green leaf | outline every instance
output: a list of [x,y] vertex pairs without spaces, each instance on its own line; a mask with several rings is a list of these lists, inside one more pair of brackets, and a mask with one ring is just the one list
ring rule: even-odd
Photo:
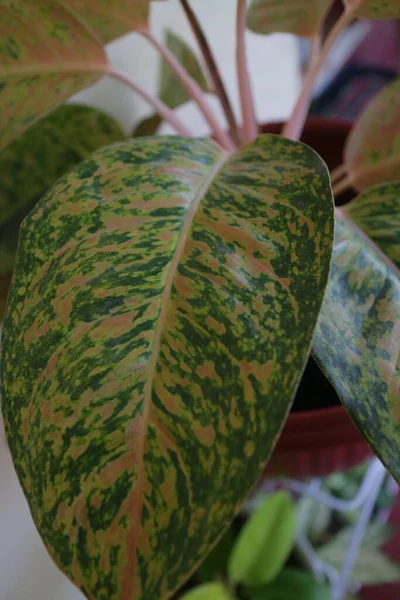
[[135,127],[132,132],[132,137],[142,137],[151,136],[155,135],[162,122],[161,118],[157,113],[148,117],[143,120],[137,125]]
[[283,570],[273,581],[262,588],[251,593],[250,600],[333,600],[328,585],[324,583],[318,583],[311,574],[296,568],[292,568],[288,567]]
[[286,32],[305,37],[312,37],[317,34],[331,4],[331,0],[286,0],[283,7],[281,0],[252,0],[248,13],[247,26],[253,33],[266,34],[278,32]]
[[332,512],[328,506],[311,498],[312,497],[302,496],[298,502],[296,507],[297,515],[297,524],[310,541],[315,542],[319,540],[322,535],[326,532],[331,520]]
[[[365,0],[362,4],[361,8],[358,9],[355,14],[360,18],[373,19],[393,19],[400,18],[400,0]],[[354,0],[345,0],[345,4],[349,6],[353,4]]]
[[288,493],[283,490],[273,494],[266,499],[244,526],[231,554],[228,565],[228,572],[229,580],[236,584],[240,583],[249,586],[263,585],[272,580],[282,568],[293,547],[296,527],[296,513],[294,504]]
[[71,10],[96,32],[96,33],[105,44],[115,39],[132,31],[146,28],[148,24],[149,10],[149,0],[63,0],[63,4]]
[[57,565],[91,598],[166,598],[196,569],[232,519],[264,467],[284,423],[308,355],[328,276],[333,232],[333,206],[328,172],[322,160],[307,146],[267,134],[231,156],[210,140],[174,136],[133,139],[97,152],[56,183],[24,221],[3,332],[3,352],[1,364],[2,408],[14,463],[40,533]]
[[96,82],[107,69],[108,62],[102,46],[95,35],[58,2],[51,0],[37,0],[30,2],[23,0],[0,0],[0,21],[3,33],[0,39],[0,104],[2,108],[0,112],[0,150],[6,146],[37,121],[80,90]]
[[[396,479],[400,481],[400,428],[391,418],[389,399],[391,380],[396,371],[400,344],[400,282],[397,275],[359,234],[338,215],[336,221],[335,244],[330,278],[313,342],[314,355],[332,383],[349,415],[372,448]],[[399,402],[398,394],[392,402]]]
[[62,106],[33,126],[20,138],[3,151],[0,155],[0,274],[12,270],[17,244],[20,224],[27,214],[50,186],[71,167],[77,164],[98,148],[123,139],[124,135],[118,124],[110,117],[101,111],[82,105],[73,104]]
[[352,183],[355,188],[362,191],[376,184],[398,179],[400,170],[400,78],[384,87],[367,106],[358,119],[347,139],[344,154],[344,160]]
[[380,249],[385,254],[400,268],[400,181],[394,181],[376,186],[359,195],[358,197],[343,208],[346,215],[361,228],[364,233],[375,242]]
[[221,539],[208,555],[199,568],[198,573],[197,574],[201,581],[208,582],[217,579],[224,579],[227,574],[227,568],[229,556],[235,542],[235,536],[231,527],[224,534]]
[[197,587],[193,589],[181,596],[179,600],[232,600],[232,597],[229,592],[227,588],[223,584],[219,583],[209,583]]
[[[202,69],[196,56],[193,51],[187,44],[171,31],[167,30],[166,35],[166,45],[179,61],[179,62],[204,91],[209,90]],[[177,77],[163,60],[162,65],[159,96],[161,100],[171,108],[176,108],[189,100],[189,96]]]
[[[353,571],[353,579],[358,583],[365,585],[375,585],[394,582],[400,580],[400,566],[392,561],[381,552],[378,547],[384,544],[390,537],[390,529],[377,523],[373,523],[368,528]],[[339,569],[342,567],[345,556],[353,531],[352,529],[347,529],[340,532],[331,540],[325,545],[318,549],[317,554],[323,560],[331,564],[334,568]]]

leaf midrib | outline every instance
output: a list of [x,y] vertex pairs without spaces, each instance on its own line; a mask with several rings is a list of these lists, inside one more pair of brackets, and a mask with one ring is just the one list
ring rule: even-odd
[[[133,523],[137,523],[138,531],[140,531],[140,519],[143,501],[144,472],[143,465],[143,460],[152,395],[154,374],[157,366],[160,348],[160,343],[167,311],[168,301],[171,291],[175,275],[179,264],[182,251],[186,243],[189,231],[201,201],[210,185],[214,181],[216,176],[226,163],[230,156],[229,152],[221,151],[220,159],[214,164],[206,178],[200,186],[189,210],[176,247],[173,258],[170,265],[168,274],[161,301],[161,309],[155,331],[153,345],[147,371],[147,379],[144,390],[143,411],[143,426],[140,430],[139,437],[137,445],[140,468],[138,471],[137,483],[135,495],[140,500],[134,503],[133,511]],[[134,550],[136,554],[136,547]]]

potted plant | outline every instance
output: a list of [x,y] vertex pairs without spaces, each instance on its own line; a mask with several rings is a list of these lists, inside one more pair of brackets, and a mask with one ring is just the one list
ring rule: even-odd
[[[331,173],[315,151],[296,140],[301,137],[316,76],[340,33],[354,17],[394,17],[400,14],[400,2],[381,3],[370,0],[351,0],[321,46],[318,37],[330,2],[300,2],[298,8],[265,0],[253,1],[248,16],[246,1],[237,0],[237,68],[243,123],[237,124],[210,49],[191,5],[181,2],[196,35],[212,87],[224,108],[227,124],[220,123],[210,109],[202,88],[169,48],[157,40],[147,26],[148,0],[76,1],[0,1],[1,36],[0,55],[0,146],[4,148],[80,89],[106,75],[123,82],[146,99],[162,119],[173,125],[179,135],[141,137],[102,147],[56,182],[23,221],[4,323],[2,347],[2,411],[13,460],[37,527],[53,559],[89,599],[169,598],[221,536],[263,470],[283,428],[311,350],[357,428],[395,478],[400,479],[398,416],[399,294],[397,230],[399,83],[395,82],[377,96],[349,136],[343,165]],[[281,135],[258,135],[247,68],[245,38],[246,24],[265,33],[284,30],[311,37],[313,54],[296,107]],[[191,137],[190,129],[164,100],[152,96],[109,63],[102,44],[134,29],[152,44],[209,123],[214,140]],[[362,192],[352,203],[334,211],[331,183],[335,194],[350,186]],[[27,198],[8,200],[9,216],[28,207]]]

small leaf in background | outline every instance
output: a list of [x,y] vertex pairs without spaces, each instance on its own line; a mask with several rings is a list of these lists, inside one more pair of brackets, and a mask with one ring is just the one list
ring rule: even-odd
[[400,78],[384,87],[371,101],[358,118],[347,139],[344,152],[344,161],[351,181],[354,187],[361,191],[374,185],[398,179],[400,172]]
[[267,583],[273,579],[283,566],[293,547],[296,527],[296,515],[295,506],[289,494],[283,490],[277,492],[266,498],[264,502],[249,519],[243,527],[230,556],[228,566],[228,575],[230,581],[250,586],[261,585]]
[[[385,254],[391,259],[398,268],[400,268],[400,180],[379,185],[369,189],[360,195],[342,209],[352,221],[356,223],[368,237],[372,239],[381,250]],[[398,174],[400,177],[400,169]]]
[[64,4],[69,8],[91,27],[104,43],[108,43],[117,38],[132,31],[138,30],[146,27],[148,23],[149,11],[149,0],[63,0]]
[[189,591],[182,596],[180,596],[179,600],[234,600],[226,586],[220,583],[208,583],[197,587]]
[[197,572],[198,576],[202,581],[207,582],[217,579],[225,579],[227,572],[228,559],[235,542],[235,536],[231,527],[225,533],[217,544],[202,563]]
[[297,525],[311,542],[317,542],[326,531],[329,525],[332,515],[332,511],[326,504],[317,501],[310,497],[304,496],[299,499],[296,506],[297,518]]
[[[400,0],[365,0],[357,11],[355,15],[361,18],[372,19],[395,19],[400,18]],[[354,0],[345,0],[345,4],[349,6],[353,4]]]
[[285,1],[284,5],[278,0],[252,0],[248,13],[247,26],[252,32],[262,34],[268,34],[278,32],[285,32],[304,37],[313,37],[319,30],[329,8],[331,4],[331,0],[291,0]]
[[[23,222],[2,338],[1,384],[2,408],[10,451],[37,526],[55,562],[88,597],[167,598],[197,568],[231,521],[263,470],[279,436],[304,369],[328,279],[333,239],[333,200],[327,167],[311,148],[275,135],[264,135],[228,157],[212,140],[172,136],[133,139],[98,150],[56,182]],[[282,544],[293,534],[294,508],[289,507],[273,529],[279,536],[272,551],[284,554]]]
[[300,569],[287,567],[270,583],[257,590],[252,591],[250,595],[250,600],[333,600],[331,594],[329,584],[317,582],[311,574]]
[[143,120],[137,125],[135,127],[132,132],[132,137],[143,137],[155,135],[162,122],[161,117],[157,114],[149,116]]
[[[5,43],[0,44],[0,106],[0,150],[5,147],[41,118],[63,103],[74,94],[97,81],[107,69],[108,61],[102,46],[96,36],[66,9],[51,0],[37,0],[33,2],[21,0],[0,0],[0,21],[2,29],[6,34]],[[70,67],[66,70],[65,65],[75,65],[76,69]]]
[[33,126],[21,137],[0,153],[0,273],[4,273],[12,270],[18,238],[19,226],[24,218],[51,185],[70,168],[89,156],[96,149],[124,139],[124,134],[119,126],[111,117],[96,109],[84,105],[71,104],[62,106]]
[[[389,401],[390,386],[399,356],[400,338],[400,281],[398,277],[357,231],[338,213],[336,218],[335,241],[330,278],[313,340],[313,354],[334,387],[345,408],[361,433],[395,479],[400,480],[400,425],[393,423]],[[392,401],[399,401],[398,395]]]
[[[193,51],[184,41],[171,31],[167,30],[166,35],[166,44],[168,48],[176,57],[180,63],[205,92],[209,89],[198,59]],[[176,108],[189,100],[188,94],[177,77],[171,70],[167,64],[163,60],[161,70],[161,76],[159,96],[161,100],[171,108]]]
[[[396,564],[378,549],[389,540],[393,533],[391,529],[384,525],[377,523],[372,523],[368,528],[354,568],[352,579],[359,584],[368,585],[375,585],[395,582],[400,580],[400,565]],[[334,568],[338,569],[342,568],[346,552],[353,532],[352,528],[340,531],[332,540],[317,550],[319,558],[331,564]]]

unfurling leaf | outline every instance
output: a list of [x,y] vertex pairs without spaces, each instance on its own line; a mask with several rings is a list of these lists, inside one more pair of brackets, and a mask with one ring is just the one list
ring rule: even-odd
[[0,155],[0,274],[8,272],[12,270],[18,239],[19,228],[22,221],[40,198],[53,183],[70,168],[89,156],[91,152],[101,147],[123,139],[124,135],[120,127],[111,117],[96,109],[80,105],[72,104],[62,106],[26,131],[21,138],[11,144]]
[[357,190],[365,190],[373,185],[394,180],[400,178],[400,78],[383,88],[368,105],[356,122],[347,140],[344,155],[344,160],[352,183]]
[[269,496],[246,523],[243,528],[230,556],[228,567],[229,580],[237,584],[243,584],[249,586],[260,586],[270,582],[281,571],[294,544],[296,525],[296,513],[294,503],[288,493],[283,490]]
[[400,340],[400,281],[397,274],[350,225],[338,215],[336,221],[335,241],[331,273],[313,342],[313,354],[333,385],[348,413],[366,440],[394,477],[400,481],[400,423],[392,421],[391,406],[399,404],[399,396],[393,396],[392,380],[398,371]]
[[251,593],[250,600],[332,600],[329,585],[325,583],[320,583],[315,580],[311,574],[300,569],[288,567],[283,570],[272,582]]
[[[355,14],[357,17],[369,19],[395,19],[400,18],[400,0],[365,0]],[[345,4],[351,6],[356,0],[345,0]]]
[[107,68],[108,62],[102,46],[95,35],[59,2],[51,0],[0,0],[0,26],[4,43],[0,43],[0,151],[42,117],[47,114],[74,94],[98,80]]
[[400,270],[400,181],[386,183],[374,187],[361,194],[354,200],[347,205],[343,207],[343,210],[351,220],[357,224],[367,236],[373,240],[383,253],[387,255]]
[[262,471],[284,423],[308,355],[329,272],[333,231],[333,205],[328,172],[322,160],[307,146],[267,134],[230,156],[210,140],[173,137],[138,138],[98,151],[57,182],[24,221],[3,332],[3,352],[1,364],[2,408],[13,460],[40,534],[54,560],[90,600],[131,600],[135,598],[168,598],[201,562],[232,519]]
[[179,600],[233,600],[233,599],[225,585],[221,583],[208,583],[197,587],[193,589],[181,596]]
[[317,34],[323,22],[332,0],[287,0],[283,6],[280,0],[252,0],[248,14],[247,25],[250,30],[256,33],[263,34],[268,34],[278,32],[285,32],[304,37],[312,37]]

